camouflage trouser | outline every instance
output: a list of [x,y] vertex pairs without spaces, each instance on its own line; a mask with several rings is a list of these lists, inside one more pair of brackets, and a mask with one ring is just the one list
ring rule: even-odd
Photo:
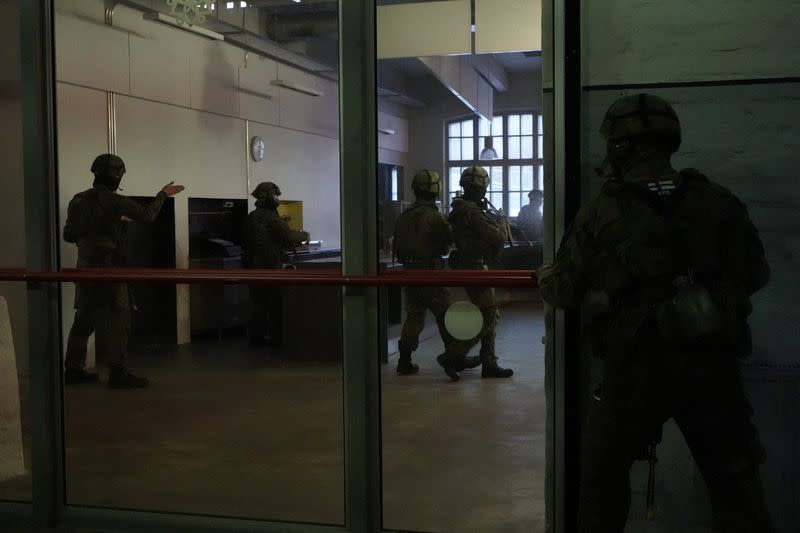
[[250,286],[250,306],[251,310],[249,332],[250,340],[263,340],[267,335],[271,342],[277,345],[282,343],[283,337],[282,306],[282,295],[280,287]]
[[494,288],[482,287],[466,287],[465,289],[469,298],[481,311],[483,318],[483,327],[477,339],[472,343],[470,347],[479,341],[481,345],[480,350],[480,358],[483,365],[494,366],[497,362],[497,358],[495,350],[496,328],[499,316],[499,311],[496,304],[495,293]]
[[404,289],[406,318],[402,328],[400,339],[398,343],[398,348],[401,354],[407,353],[409,354],[417,349],[419,344],[419,336],[424,328],[426,314],[429,309],[435,318],[440,335],[447,350],[455,340],[447,332],[444,322],[445,314],[451,303],[451,296],[447,288],[441,287],[408,287]]
[[65,370],[78,371],[85,369],[86,363],[88,337],[95,332],[95,342],[98,361],[102,358],[109,367],[124,367],[127,350],[127,345],[131,327],[131,314],[127,284],[84,284],[76,287],[76,311],[74,321],[69,334],[65,359]]
[[600,400],[590,399],[583,431],[579,528],[580,533],[622,533],[626,524],[630,503],[630,469],[634,460],[642,457],[654,432],[672,417],[680,429],[707,484],[714,518],[714,532],[773,532],[759,479],[759,465],[765,457],[757,432],[751,421],[752,410],[744,390],[738,361],[729,355],[665,347],[663,342],[642,342],[628,354],[620,355],[609,349],[606,360]]

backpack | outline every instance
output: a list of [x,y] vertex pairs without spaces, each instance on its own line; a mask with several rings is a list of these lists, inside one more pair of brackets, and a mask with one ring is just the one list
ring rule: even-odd
[[63,231],[63,237],[66,242],[71,243],[76,243],[81,239],[88,235],[91,222],[91,211],[89,190],[75,195],[69,203],[67,210],[67,219]]

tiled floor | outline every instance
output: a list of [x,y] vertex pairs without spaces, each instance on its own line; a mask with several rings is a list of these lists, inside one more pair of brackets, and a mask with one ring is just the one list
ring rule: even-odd
[[[343,413],[341,367],[334,365],[280,363],[248,350],[240,339],[135,355],[131,362],[154,381],[150,389],[131,392],[109,391],[99,384],[66,389],[67,501],[76,504],[323,523],[343,522]],[[395,356],[382,368],[384,519],[386,528],[429,531],[544,531],[544,372],[542,311],[533,304],[515,304],[504,309],[498,329],[498,355],[517,372],[511,381],[481,380],[479,370],[464,373],[461,383],[450,383],[434,360],[442,345],[435,336],[423,342],[414,357],[423,369],[416,377],[398,377],[394,372]],[[0,495],[30,493],[30,480],[21,478],[0,484]]]

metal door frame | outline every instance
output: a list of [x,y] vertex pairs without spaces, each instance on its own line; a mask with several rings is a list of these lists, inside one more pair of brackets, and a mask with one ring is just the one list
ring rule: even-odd
[[[67,506],[65,498],[60,306],[58,284],[51,281],[28,282],[33,448],[33,503],[0,503],[0,522],[48,527],[59,525],[123,530],[266,532],[376,532],[382,529],[380,394],[380,366],[378,354],[378,289],[374,286],[346,286],[343,294],[345,484],[345,525],[341,527]],[[341,211],[343,276],[375,276],[377,264],[376,186],[372,176],[377,165],[375,0],[342,0],[339,11],[340,102]],[[21,30],[27,257],[29,272],[55,272],[59,265],[58,197],[56,165],[54,17],[53,0],[22,1]],[[554,69],[552,148],[545,163],[552,189],[545,257],[553,258],[557,242],[578,206],[580,154],[580,0],[552,0]],[[550,465],[552,474],[547,481],[548,522],[555,533],[573,531],[567,519],[572,513],[575,493],[573,470],[567,470],[566,455],[572,456],[577,432],[570,421],[574,406],[572,358],[566,359],[575,318],[556,313],[548,363],[551,396],[548,402]]]

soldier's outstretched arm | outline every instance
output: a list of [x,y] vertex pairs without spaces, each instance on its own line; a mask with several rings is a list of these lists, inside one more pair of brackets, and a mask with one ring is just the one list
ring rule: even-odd
[[175,185],[171,182],[164,186],[150,203],[144,206],[131,199],[124,196],[116,195],[111,195],[110,200],[114,204],[111,208],[121,216],[137,221],[153,222],[156,218],[167,198],[183,191],[184,187],[180,185]]

